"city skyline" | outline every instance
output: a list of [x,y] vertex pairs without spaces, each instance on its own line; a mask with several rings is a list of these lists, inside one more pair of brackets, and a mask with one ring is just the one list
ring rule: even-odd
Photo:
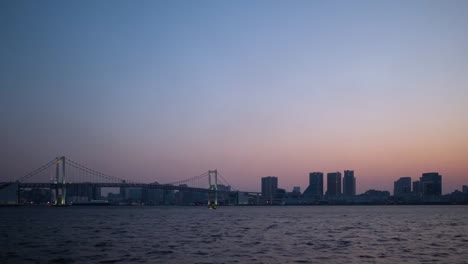
[[[291,192],[279,187],[278,177],[274,176],[261,177],[261,193],[244,190],[234,189],[230,186],[229,181],[216,170],[211,170],[200,175],[169,184],[133,182],[107,175],[62,156],[51,161],[29,174],[13,182],[1,183],[0,204],[5,206],[24,205],[46,205],[50,206],[87,205],[101,206],[106,205],[148,205],[152,206],[163,205],[204,205],[208,204],[211,209],[215,209],[219,205],[376,205],[466,204],[468,200],[468,189],[466,185],[462,185],[462,191],[458,190],[448,194],[442,194],[443,178],[438,172],[425,172],[420,178],[413,181],[411,177],[401,177],[395,181],[393,195],[389,191],[370,189],[363,193],[356,194],[356,178],[353,170],[345,170],[343,179],[340,172],[327,173],[326,191],[324,195],[323,172],[309,172],[309,185],[302,194],[299,186],[295,186]],[[203,186],[199,187],[191,185],[198,180],[204,181]],[[205,187],[208,179],[209,188]],[[56,178],[50,178],[52,174]]]
[[[363,193],[357,193],[356,190],[357,185],[353,170],[345,170],[343,176],[340,171],[326,173],[327,177],[327,182],[323,180],[324,172],[309,172],[309,184],[303,193],[298,192],[309,198],[320,199],[327,196],[331,197],[336,196],[341,196],[346,197],[358,195]],[[374,190],[381,191],[387,191],[394,196],[406,195],[416,193],[439,196],[450,193],[442,193],[442,176],[437,172],[425,172],[419,177],[401,177],[395,180],[393,190],[383,190],[376,188],[371,188],[364,191]],[[284,188],[278,184],[280,177],[275,176],[267,176],[261,178],[261,193],[267,193],[268,199],[272,200],[273,193],[272,189],[282,189],[288,192],[288,189]],[[453,191],[465,192],[467,185],[463,185]],[[294,186],[291,190],[293,192],[297,191],[298,186]],[[269,183],[273,178],[274,184]],[[346,191],[344,186],[348,186]]]
[[[357,192],[357,183],[354,170],[346,169],[342,175],[340,171],[330,172],[326,173],[326,181],[324,181],[324,173],[315,171],[308,174],[309,178],[309,182],[303,193],[300,192],[301,186],[294,185],[292,188],[293,192],[306,198],[311,199],[321,199],[324,197],[334,197],[339,196],[346,197],[350,197],[362,194],[369,191],[381,191],[391,193],[396,196],[418,193],[426,195],[432,195],[439,196],[454,193],[452,192],[443,193],[442,175],[437,172],[424,172],[420,178],[412,181],[413,178],[406,176],[398,178],[393,184],[393,191],[371,187],[360,193]],[[180,186],[200,188],[205,188],[206,184],[203,180],[209,174],[218,174],[218,170],[212,170],[189,178],[179,179],[171,183],[165,182],[145,182],[133,179],[117,177],[103,173],[87,167],[69,159],[63,156],[54,159],[27,174],[20,177],[2,182],[7,184],[16,182],[18,183],[31,182],[40,184],[42,186],[49,186],[50,183],[59,182],[71,184],[83,181],[87,183],[93,183],[95,179],[87,177],[93,176],[103,177],[109,180],[120,183],[132,182],[141,185],[150,184]],[[244,192],[259,192],[269,199],[271,204],[274,199],[276,190],[282,189],[287,193],[287,188],[278,188],[278,176],[269,176],[261,177],[261,183],[259,191],[249,188],[240,190],[231,185],[229,181],[222,176],[220,180],[210,177],[209,182],[209,189],[213,188],[212,183],[222,181],[219,185],[223,188],[227,187],[234,190]],[[460,191],[465,192],[466,185],[462,185],[460,190],[456,187],[455,192]],[[65,168],[70,166],[76,170],[69,173]],[[52,171],[49,171],[52,165],[57,167]],[[198,179],[197,185],[191,185]],[[107,189],[116,189],[111,187],[107,187]],[[191,181],[190,185],[186,184]]]
[[58,0],[0,0],[0,232],[0,264],[36,262],[43,263],[370,263],[464,263],[468,257],[468,132],[468,0],[293,0],[137,0],[62,1]]
[[286,190],[298,185],[305,191],[309,181],[309,171],[340,172],[352,168],[358,177],[357,194],[373,188],[392,191],[395,179],[406,176],[418,177],[424,172],[437,171],[444,176],[443,193],[449,193],[467,184],[468,176],[468,74],[467,1],[359,1],[348,3],[312,1],[282,2],[143,1],[129,5],[127,1],[63,3],[56,1],[1,1],[0,6],[0,32],[3,37],[0,46],[0,97],[2,129],[0,135],[0,182],[20,177],[57,155],[65,155],[113,176],[149,182],[169,182],[213,169],[221,170],[236,188],[260,190],[259,178],[276,174]]

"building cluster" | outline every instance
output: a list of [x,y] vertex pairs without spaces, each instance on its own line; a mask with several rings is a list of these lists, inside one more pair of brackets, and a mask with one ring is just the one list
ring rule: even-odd
[[435,172],[428,173],[423,173],[422,177],[418,180],[412,182],[411,177],[402,177],[394,182],[394,195],[399,197],[406,196],[414,194],[418,196],[438,196],[442,195],[442,177],[439,173]]
[[427,173],[423,173],[419,180],[412,181],[411,177],[402,177],[394,182],[394,194],[393,198],[395,203],[400,204],[431,203],[468,203],[468,188],[466,185],[462,187],[462,191],[455,191],[450,194],[442,195],[442,176],[436,172],[431,172]]
[[[442,195],[442,175],[436,172],[423,173],[421,177],[413,181],[411,177],[402,177],[394,182],[393,196],[388,191],[370,190],[360,194],[356,194],[356,178],[353,170],[346,170],[342,172],[331,172],[326,174],[326,180],[323,172],[309,172],[309,185],[302,193],[300,187],[293,187],[292,191],[288,192],[284,189],[279,188],[278,177],[273,176],[263,177],[261,181],[261,193],[236,191],[231,191],[230,186],[218,184],[218,201],[220,205],[298,205],[347,204],[468,204],[468,186],[463,186],[461,191],[455,191],[450,194]],[[84,205],[97,202],[104,201],[108,204],[121,205],[205,205],[210,198],[206,192],[199,192],[185,189],[177,190],[130,187],[124,187],[108,192],[103,191],[100,187],[91,183],[68,184],[66,203],[76,205]],[[0,205],[18,204],[49,204],[55,200],[54,193],[51,188],[19,188],[18,182],[0,190]],[[178,185],[182,187],[189,187],[186,185]]]
[[[208,193],[204,192],[156,189],[152,188],[128,187],[114,188],[109,192],[103,191],[101,187],[88,183],[90,184],[68,184],[67,191],[66,205],[99,205],[103,204],[116,205],[207,205]],[[23,204],[46,205],[52,204],[55,199],[54,192],[51,188],[19,188],[18,184],[13,184],[7,188],[3,188],[0,193],[0,205],[7,204]],[[220,184],[218,184],[218,202],[222,205],[236,205],[238,197],[236,193],[231,192],[231,187]],[[180,187],[188,187],[187,185],[181,184]]]
[[262,179],[261,192],[261,204],[299,204],[322,203],[325,201],[331,201],[340,200],[353,197],[356,195],[356,179],[352,170],[345,170],[342,178],[341,172],[335,172],[327,173],[327,177],[326,181],[327,185],[327,189],[324,194],[324,172],[311,172],[309,175],[309,185],[303,193],[300,192],[300,187],[294,187],[292,193],[286,193],[285,190],[278,188],[278,178],[273,176],[263,177]]
[[394,195],[392,196],[389,191],[370,190],[358,195],[356,193],[356,178],[353,170],[345,170],[343,175],[339,172],[326,173],[326,193],[324,190],[324,173],[320,172],[311,172],[309,175],[309,185],[302,194],[299,187],[294,187],[292,192],[286,192],[284,189],[278,188],[278,178],[273,176],[263,177],[261,180],[261,197],[258,204],[267,205],[272,205],[289,204],[293,205],[306,204],[400,204],[455,203],[468,203],[468,187],[463,185],[463,192],[456,191],[451,194],[446,195],[442,195],[442,176],[436,172],[423,173],[419,179],[413,182],[411,177],[403,177],[394,182]]
[[[127,205],[129,204],[136,205],[144,204],[142,205],[207,205],[208,195],[206,192],[181,191],[146,188],[128,187],[121,187],[119,193],[109,193],[107,199],[111,204]],[[219,191],[218,196],[218,200],[220,204],[232,204],[235,198],[227,192],[231,191],[231,187],[220,184],[217,185]],[[180,184],[181,187],[189,187],[187,184]]]

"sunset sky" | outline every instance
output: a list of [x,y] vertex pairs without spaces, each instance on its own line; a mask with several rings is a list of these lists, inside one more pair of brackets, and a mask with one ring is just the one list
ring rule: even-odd
[[451,192],[468,183],[468,1],[147,1],[0,1],[0,181],[15,179],[56,157],[64,155],[90,167],[114,176],[145,182],[169,182],[190,177],[216,168],[239,190],[260,191],[260,178],[271,175],[279,177],[279,186],[289,191],[295,186],[307,187],[309,172],[355,171],[358,194],[372,188],[393,191],[393,182],[403,175],[418,179],[423,172],[436,171],[443,175],[443,193]]

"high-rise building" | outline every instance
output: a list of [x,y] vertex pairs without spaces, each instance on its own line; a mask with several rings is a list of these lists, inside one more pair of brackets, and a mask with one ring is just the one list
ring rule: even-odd
[[336,172],[332,173],[327,173],[327,195],[330,196],[336,196],[341,195],[341,173],[339,172]]
[[278,178],[273,176],[269,176],[267,177],[263,177],[261,180],[262,186],[262,198],[264,202],[268,204],[272,204],[274,199],[275,199],[277,194],[278,188]]
[[323,195],[323,173],[321,172],[312,172],[310,173],[309,174],[309,185],[305,191],[304,192],[304,197],[311,198],[317,200],[318,200],[322,199]]
[[432,172],[428,173],[423,173],[422,177],[420,179],[420,189],[422,194],[428,196],[438,196],[442,194],[442,177],[439,173],[435,172]]
[[395,181],[394,184],[394,196],[403,196],[411,193],[411,183],[412,185],[411,177],[402,177]]
[[468,186],[467,185],[463,185],[462,190],[463,193],[468,193]]
[[349,170],[345,170],[344,172],[343,183],[343,194],[346,196],[352,196],[356,195],[356,179],[354,176],[354,171]]

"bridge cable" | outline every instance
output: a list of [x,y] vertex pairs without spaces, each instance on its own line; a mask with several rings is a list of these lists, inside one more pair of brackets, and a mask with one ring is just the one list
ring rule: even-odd
[[52,165],[56,163],[57,159],[55,159],[49,162],[37,169],[17,179],[16,181],[20,181],[25,180],[34,176],[48,168]]
[[208,172],[205,172],[205,173],[183,180],[175,181],[177,182],[166,183],[166,185],[176,185],[181,184],[187,182],[196,180],[201,179],[208,176]]
[[[106,175],[101,173],[97,173],[90,170],[86,168],[84,168],[78,165],[78,166],[72,163],[67,162],[67,165],[86,173],[87,177],[88,175],[97,176],[102,178],[106,178],[107,180],[116,181],[123,181],[119,179],[117,179],[114,177]],[[88,179],[89,183],[90,182],[94,181],[92,179]],[[80,177],[81,179],[81,175],[80,173]]]
[[95,176],[106,178],[106,179],[115,181],[124,182],[122,181],[129,182],[134,182],[132,181],[128,181],[124,179],[117,177],[111,176],[100,172],[89,168],[85,166],[71,160],[67,158],[66,160],[68,164],[84,171],[86,171]]
[[233,188],[235,187],[231,185],[218,171],[218,176],[219,176],[224,180],[226,184],[232,188],[232,190],[236,190],[236,188]]

